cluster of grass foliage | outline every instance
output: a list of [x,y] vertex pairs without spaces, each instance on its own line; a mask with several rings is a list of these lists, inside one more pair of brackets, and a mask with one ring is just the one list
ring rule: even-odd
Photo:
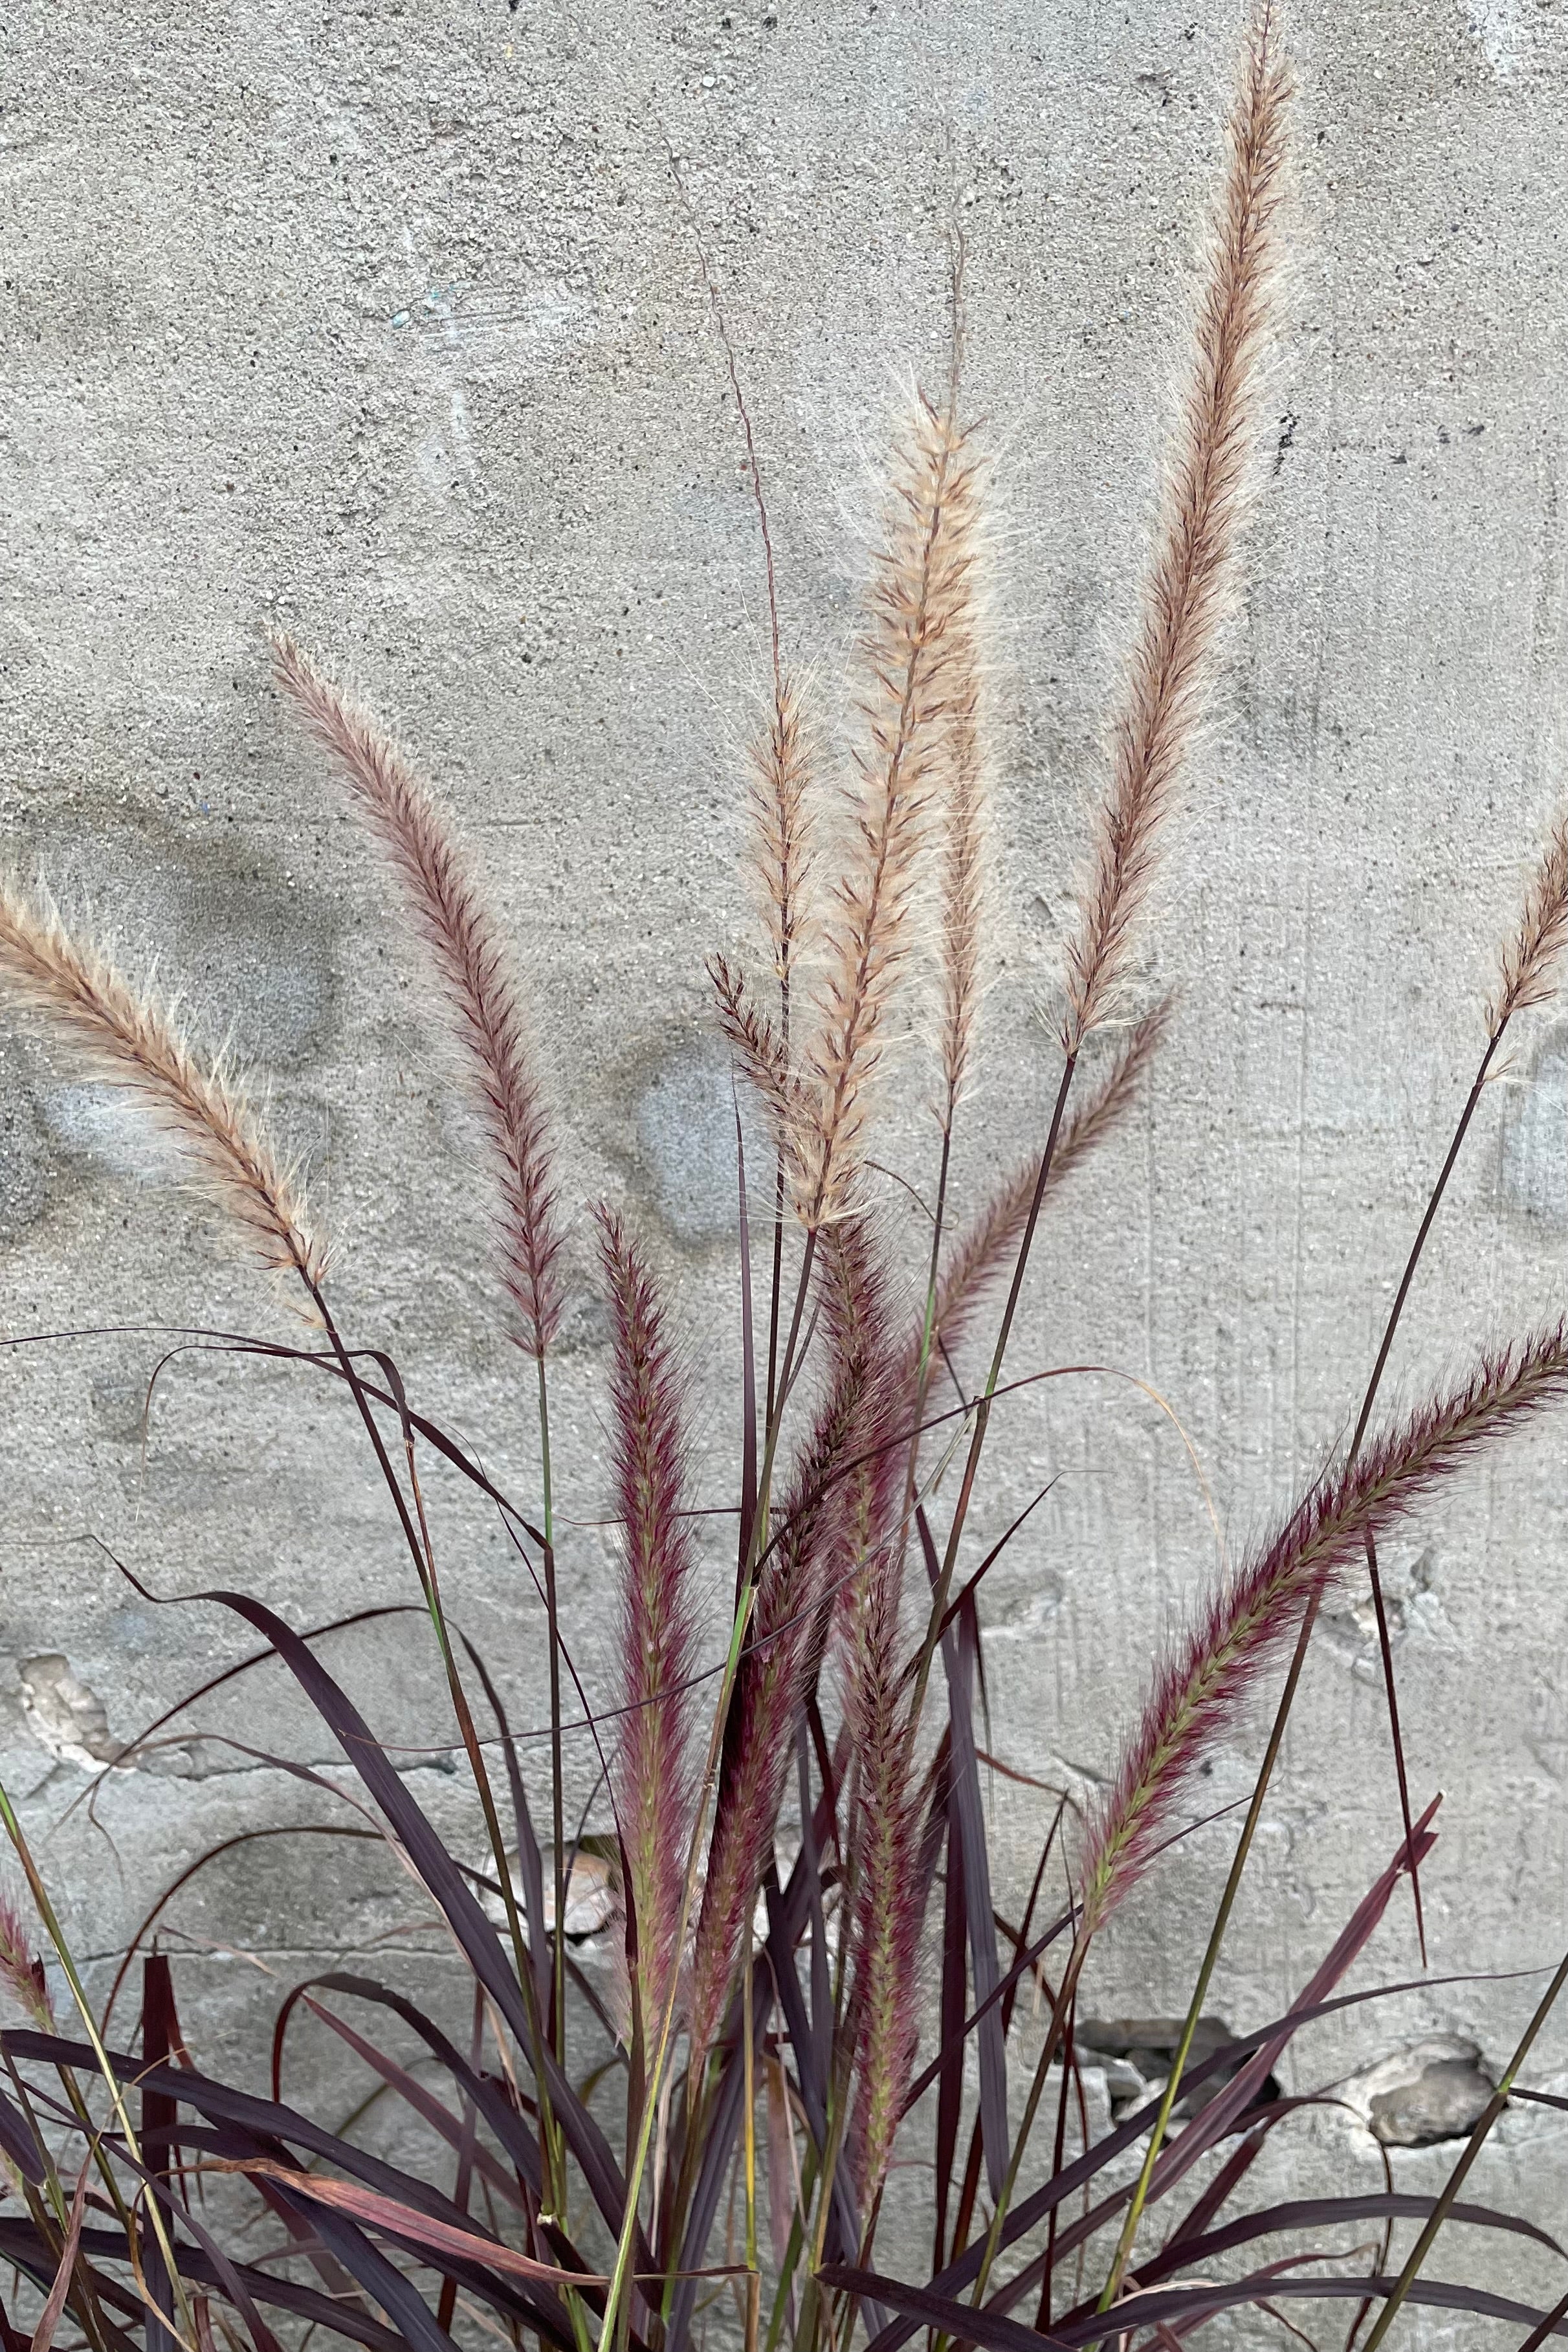
[[[1179,2343],[1220,2311],[1337,2296],[1371,2350],[1406,2300],[1516,2321],[1534,2346],[1562,2320],[1427,2274],[1427,2252],[1447,2219],[1542,2236],[1458,2194],[1564,1979],[1560,1970],[1440,2197],[1365,2193],[1236,2210],[1253,2160],[1298,2108],[1272,2079],[1297,2034],[1353,1999],[1341,1983],[1433,1843],[1435,1804],[1419,1816],[1283,2014],[1207,2055],[1197,2031],[1324,1593],[1375,1561],[1378,1537],[1512,1425],[1568,1391],[1568,1330],[1561,1323],[1493,1352],[1399,1423],[1375,1427],[1376,1391],[1426,1236],[1511,1023],[1550,994],[1568,919],[1568,833],[1551,839],[1502,961],[1477,1076],[1404,1274],[1348,1448],[1170,1640],[1093,1816],[1051,1821],[1020,1920],[994,1904],[975,1731],[986,1558],[967,1541],[1037,1237],[1069,1175],[1113,1134],[1165,1032],[1165,1007],[1128,1003],[1133,956],[1237,575],[1288,139],[1289,96],[1276,27],[1265,7],[1244,56],[1161,516],[1063,963],[1059,1066],[1031,1157],[960,1221],[949,1181],[989,968],[991,873],[987,450],[964,405],[960,255],[947,383],[914,403],[889,464],[883,539],[864,596],[849,801],[826,793],[810,692],[782,659],[766,508],[751,456],[773,618],[771,693],[750,777],[765,977],[714,961],[716,1017],[774,1152],[764,1211],[738,1199],[741,1351],[733,1612],[716,1662],[696,1610],[689,1376],[650,1256],[619,1214],[596,1213],[597,1268],[609,1315],[609,1432],[621,1549],[620,1687],[601,1705],[581,1684],[557,1594],[549,1379],[562,1309],[563,1223],[551,1115],[507,954],[442,812],[391,740],[287,639],[275,642],[276,674],[386,854],[474,1077],[496,1175],[499,1270],[538,1413],[538,1487],[520,1504],[414,1402],[392,1360],[340,1329],[322,1239],[237,1072],[203,1059],[165,1006],[20,886],[0,888],[0,973],[171,1124],[268,1265],[300,1291],[313,1328],[301,1344],[230,1339],[351,1400],[428,1613],[490,1856],[477,1870],[444,1842],[309,1637],[246,1594],[203,1594],[251,1626],[317,1712],[361,1784],[361,1835],[384,1836],[446,1932],[473,1993],[471,2039],[370,1977],[329,1975],[289,1995],[336,2033],[417,2127],[423,2158],[394,2163],[293,2108],[204,2072],[180,2032],[167,1956],[132,1945],[143,1988],[139,2048],[121,2049],[89,2000],[15,1809],[0,1797],[55,1974],[19,1909],[0,1915],[0,1967],[30,2021],[0,2036],[0,2256],[14,2268],[4,2352],[47,2352],[64,2326],[99,2352],[337,2338],[382,2352],[499,2337],[578,2352],[679,2352],[719,2315],[753,2351],[890,2352],[923,2333],[937,2347]],[[1147,2104],[1094,2138],[1076,2072],[1074,2003],[1097,1936],[1182,1831],[1193,1775],[1287,1655],[1289,1670],[1169,2078]],[[537,1593],[550,1665],[549,1838],[538,1834],[521,1757],[487,1666],[448,1622],[420,1470],[436,1457],[497,1513]],[[868,1150],[894,1034],[925,1004],[938,1139],[925,1294],[911,1307],[891,1272]],[[570,1948],[563,1741],[575,1721],[599,1750],[619,1969],[606,1995]],[[889,2168],[920,2134],[931,2174],[930,2261],[913,2282],[880,2268],[875,2240]],[[1324,2272],[1322,2234],[1344,2222],[1384,2231],[1382,2266]],[[580,2013],[591,2013],[615,2053],[591,2084],[573,2072]],[[958,1351],[999,1299],[983,1381],[965,1384]],[[1030,2003],[1045,2022],[1020,2099],[1009,2094]],[[378,2011],[421,2048],[417,2072],[375,2037]],[[1388,2254],[1399,2219],[1421,2225],[1396,2277]]]

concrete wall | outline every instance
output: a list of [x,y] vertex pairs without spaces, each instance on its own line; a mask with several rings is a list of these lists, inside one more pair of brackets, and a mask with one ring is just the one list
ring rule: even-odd
[[[262,624],[281,619],[395,721],[450,801],[516,943],[559,1111],[567,1198],[624,1200],[673,1284],[701,1373],[701,1484],[722,1497],[737,1367],[727,1094],[700,969],[746,935],[738,744],[763,674],[759,553],[692,240],[672,192],[665,140],[683,160],[755,410],[792,649],[840,709],[873,466],[912,373],[936,366],[945,331],[943,224],[956,205],[970,242],[973,390],[998,453],[999,878],[984,1081],[958,1157],[965,1199],[1035,1137],[1056,1077],[1043,1007],[1124,641],[1239,21],[1231,5],[54,7],[14,20],[2,148],[6,845],[268,1072],[336,1240],[340,1311],[527,1496],[534,1492],[530,1395],[504,1339],[471,1130],[418,949],[265,676]],[[1033,1276],[1019,1361],[1095,1360],[1151,1383],[1190,1433],[1232,1546],[1268,1523],[1343,1433],[1482,1036],[1480,1008],[1529,862],[1563,790],[1564,12],[1553,0],[1301,1],[1287,315],[1244,610],[1151,930],[1139,990],[1179,992],[1172,1046],[1134,1124],[1062,1205]],[[337,1409],[306,1378],[221,1355],[183,1356],[163,1377],[142,1447],[141,1393],[162,1343],[153,1333],[89,1337],[3,1359],[7,1507],[0,1519],[0,1766],[99,1977],[154,1892],[205,1843],[332,1804],[191,1726],[330,1763],[274,1670],[181,1722],[180,1744],[89,1785],[57,1756],[73,1677],[76,1746],[120,1739],[250,1645],[211,1607],[160,1611],[114,1572],[108,1545],[160,1594],[236,1582],[300,1622],[407,1597],[409,1580],[372,1476]],[[1413,1782],[1448,1792],[1427,1884],[1434,1971],[1522,1970],[1563,1942],[1567,1761],[1562,1423],[1538,1425],[1458,1484],[1387,1558]],[[1214,1536],[1180,1438],[1145,1396],[1103,1378],[1044,1391],[1009,1411],[976,1540],[1051,1475],[1060,1483],[998,1573],[988,1607],[997,1749],[1052,1781],[1102,1772],[1175,1607],[1215,1572]],[[0,1299],[7,1331],[160,1322],[288,1332],[284,1312],[123,1100],[6,1017],[0,1034]],[[1368,1612],[1358,1593],[1332,1609],[1315,1651],[1216,2003],[1256,2022],[1293,1990],[1391,1850],[1398,1819]],[[1523,1023],[1509,1073],[1483,1105],[1392,1363],[1391,1399],[1568,1303],[1568,1011]],[[174,1913],[183,1999],[204,2047],[253,2045],[267,1989],[236,1948],[283,1980],[405,1916],[365,1849],[275,1839],[237,1850]],[[602,1509],[601,1330],[583,1223],[557,1391],[564,1581],[585,1671],[602,1677],[612,1559]],[[1098,1964],[1103,2010],[1162,2012],[1185,1999],[1229,1830],[1196,1836],[1152,1881]],[[538,1620],[496,1528],[434,1482],[448,1594],[498,1669],[519,1721],[540,1717]],[[340,1640],[335,1659],[444,1820],[461,1792],[430,1751],[451,1739],[415,1619]],[[1534,1995],[1521,1981],[1438,1985],[1351,2016],[1296,2079],[1352,2068],[1427,2029],[1472,2033],[1495,2063]],[[1544,2110],[1486,2161],[1490,2199],[1568,2205],[1568,2138]],[[1044,1801],[999,1783],[1005,1893],[1016,1900]],[[929,1144],[918,1051],[885,1156],[917,1169]],[[1249,1724],[1215,1761],[1213,1803],[1250,1788],[1261,1731]],[[1368,1979],[1416,1973],[1407,1916],[1381,1937]],[[1538,2080],[1568,2070],[1568,2019],[1540,2053]]]

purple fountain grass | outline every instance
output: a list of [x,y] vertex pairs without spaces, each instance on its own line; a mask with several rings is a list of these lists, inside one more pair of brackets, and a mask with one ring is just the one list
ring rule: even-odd
[[1270,6],[1263,6],[1229,127],[1230,161],[1211,238],[1197,327],[1196,366],[1184,400],[1114,745],[1112,777],[1099,817],[1090,868],[1066,950],[1067,1002],[1061,1035],[1070,1057],[1111,1007],[1126,973],[1135,920],[1146,899],[1161,834],[1202,709],[1218,627],[1232,592],[1251,462],[1286,141],[1288,83]]
[[[773,1548],[764,1561],[727,1738],[694,1965],[693,2032],[697,2047],[706,2046],[719,2021],[732,1979],[744,1924],[762,1882],[787,1775],[797,1711],[821,1661],[829,1631],[821,1602],[849,1587],[873,1528],[891,1518],[897,1441],[909,1433],[925,1328],[913,1318],[901,1342],[895,1334],[886,1282],[860,1220],[848,1220],[824,1234],[825,1274],[820,1289],[828,1329],[829,1379],[809,1437],[799,1452],[779,1511]],[[1005,1270],[1029,1208],[1036,1171],[1033,1161],[1004,1181],[954,1243],[939,1286],[936,1330],[945,1344],[960,1341],[988,1283]],[[1165,1034],[1169,1009],[1164,1002],[1133,1027],[1098,1088],[1063,1130],[1049,1194],[1082,1163],[1129,1108],[1144,1072]],[[844,1465],[870,1455],[880,1486],[870,1494],[844,1477]]]
[[[894,2352],[919,2335],[980,2352],[1186,2332],[1229,2305],[1269,2310],[1281,2286],[1272,2260],[1247,2276],[1228,2259],[1280,2235],[1289,2261],[1312,2260],[1326,2228],[1420,2225],[1414,2253],[1393,2283],[1384,2261],[1327,2284],[1367,2307],[1410,2298],[1519,2323],[1542,2342],[1561,2317],[1416,2273],[1446,2220],[1544,2239],[1519,2217],[1456,2202],[1465,2171],[1512,2092],[1515,2073],[1568,1975],[1559,1970],[1468,2148],[1438,2198],[1346,2179],[1333,2197],[1226,2209],[1268,2142],[1283,2166],[1303,2102],[1263,2091],[1299,2030],[1409,1985],[1341,1988],[1431,1842],[1435,1803],[1402,1843],[1282,2016],[1202,2059],[1194,2044],[1317,1608],[1375,1540],[1516,1420],[1568,1393],[1568,1318],[1476,1370],[1363,1445],[1425,1235],[1515,1011],[1542,1004],[1568,945],[1568,818],[1552,829],[1488,1010],[1489,1043],[1385,1329],[1348,1445],[1169,1643],[1103,1804],[1070,1867],[1061,1843],[1064,1797],[1041,1839],[1026,1904],[998,1890],[978,1766],[1041,1787],[976,1747],[982,1580],[1027,1510],[954,1597],[988,1421],[1040,1213],[1127,1114],[1169,1018],[1165,1003],[1079,1057],[1128,977],[1133,929],[1211,667],[1216,625],[1232,579],[1283,143],[1283,78],[1264,0],[1233,121],[1198,345],[1138,633],[1092,872],[1069,949],[1064,1066],[1040,1147],[962,1221],[949,1150],[988,970],[985,486],[973,436],[958,420],[961,248],[955,257],[952,363],[942,405],[923,400],[897,455],[860,654],[869,678],[835,895],[800,692],[786,667],[758,450],[716,287],[703,262],[745,434],[768,577],[772,696],[751,753],[751,856],[779,996],[717,960],[719,1019],[743,1080],[767,1107],[780,1163],[768,1171],[772,1278],[766,1352],[758,1344],[750,1234],[744,1223],[734,1512],[691,1507],[691,1396],[648,1254],[612,1211],[599,1211],[612,1495],[573,1500],[619,1532],[613,1731],[561,1685],[546,1352],[561,1307],[550,1142],[514,982],[435,803],[394,746],[285,639],[274,646],[282,683],[392,855],[477,1070],[501,1166],[507,1285],[536,1364],[543,1496],[539,1538],[475,1446],[411,1402],[428,1383],[385,1354],[350,1349],[320,1307],[333,1352],[223,1339],[286,1370],[303,1399],[350,1383],[430,1604],[474,1785],[422,1785],[334,1671],[377,1676],[374,1656],[339,1637],[402,1608],[296,1629],[259,1598],[225,1589],[167,1601],[223,1610],[263,1645],[214,1674],[126,1748],[271,1658],[342,1757],[356,1818],[283,1819],[224,1835],[146,1910],[96,2014],[21,1823],[1,1784],[0,1813],[89,2040],[54,2018],[26,1910],[0,1883],[0,1988],[22,2005],[0,2032],[0,2339],[32,2331],[37,2351],[67,2312],[90,2352],[256,2351],[319,2334],[384,2352],[483,2333],[554,2352],[692,2352],[734,2294],[737,2343],[799,2352]],[[139,2042],[113,2010],[169,1904],[254,1837],[348,1837],[374,1860],[375,1823],[423,1892],[389,1933],[441,1922],[459,1974],[410,1992],[371,1974],[315,1971],[288,1990],[276,2016],[270,2100],[242,2091],[186,2043],[172,1969],[146,1958]],[[1095,1938],[1166,1843],[1176,1845],[1214,1742],[1241,1721],[1277,1651],[1299,1633],[1286,1693],[1159,2098],[1099,2129],[1078,2084],[1079,2134],[1070,2134],[1081,1974]],[[58,927],[0,885],[0,970],[154,1097],[279,1265],[319,1275],[304,1212],[225,1066],[204,1068],[173,1024]],[[549,1720],[514,1732],[500,1695],[537,1662],[514,1654],[498,1675],[471,1643],[513,1800],[506,1833],[440,1602],[434,1559],[445,1515],[499,1514],[546,1601]],[[913,962],[933,971],[941,1158],[918,1302],[869,1209],[868,1144],[897,985]],[[608,2000],[568,1951],[563,1744],[590,1734],[604,1763],[580,1833],[613,1816],[626,1969]],[[869,2270],[884,2187],[930,2124],[934,2266],[905,2281]],[[339,2086],[310,2051],[312,2082],[291,2020],[401,2106],[373,2151],[319,2115]],[[697,1649],[699,1526],[735,1524],[739,1572],[727,1640]],[[948,1493],[945,1553],[914,1507],[920,1494],[919,1423],[967,1463]],[[547,1864],[534,1827],[529,1757],[548,1744],[555,1883],[553,1955],[543,1949]],[[977,1391],[938,1350],[979,1339],[977,1309],[1012,1270],[984,1383]],[[1021,2103],[1010,2071],[1031,1987],[1051,2011]],[[259,2199],[231,2233],[228,2200],[186,2200],[204,2168]],[[927,1911],[942,1885],[939,1985],[921,1982]],[[1060,2290],[1069,2257],[1103,2281],[1099,2310]],[[802,1225],[793,1301],[783,1297],[791,1207]],[[473,1867],[476,1796],[499,1883]],[[930,1376],[952,1370],[956,1407],[927,1412]],[[902,1592],[912,1529],[932,1576]],[[780,1805],[801,1815],[792,1859],[777,1849]],[[1054,2147],[1035,2130],[1061,2066]],[[922,2023],[935,2027],[929,2063],[912,2080]],[[1141,2233],[1153,2212],[1173,2223],[1154,2249]],[[1040,2289],[1036,2328],[1008,2315]]]
[[[870,2211],[886,2172],[917,2045],[919,2015],[918,1948],[924,1914],[919,1776],[907,1738],[903,1679],[906,1650],[901,1622],[904,1546],[898,1538],[899,1507],[914,1393],[908,1358],[887,1347],[873,1360],[823,1543],[826,1591],[836,1609],[843,1706],[854,1759],[849,1871],[852,1892],[855,2101],[850,2135],[862,2212]],[[865,1220],[860,1217],[834,1231],[830,1262],[851,1312],[877,1298],[883,1284]]]
[[804,1135],[810,1109],[791,1066],[789,1048],[782,1027],[758,1005],[742,973],[721,954],[711,957],[706,969],[715,992],[720,1029],[739,1070],[759,1102],[789,1176],[798,1191],[805,1165]]
[[689,1454],[685,1387],[653,1278],[643,1255],[616,1214],[598,1211],[601,1258],[611,1309],[612,1427],[615,1511],[623,1529],[621,1704],[625,1711],[614,1766],[616,1808],[635,1944],[634,1994],[646,2034],[655,2035],[680,1960],[680,1923],[695,1791],[689,1738],[689,1683],[694,1664],[693,1543],[685,1490]]
[[109,1078],[134,1088],[188,1150],[218,1203],[240,1223],[269,1269],[297,1274],[314,1300],[326,1272],[326,1248],[312,1228],[298,1178],[281,1160],[239,1076],[224,1057],[207,1060],[196,1053],[169,1009],[152,991],[133,988],[97,942],[79,940],[68,930],[52,901],[31,899],[8,880],[0,880],[0,970],[24,998],[75,1038]]
[[1485,1356],[1464,1386],[1433,1401],[1363,1449],[1354,1462],[1316,1484],[1269,1543],[1213,1595],[1186,1635],[1169,1646],[1088,1839],[1082,1867],[1084,1935],[1095,1931],[1135,1884],[1170,1825],[1173,1811],[1197,1768],[1252,1696],[1267,1666],[1330,1584],[1363,1558],[1368,1534],[1378,1539],[1436,1485],[1524,1415],[1568,1393],[1568,1323],[1561,1322],[1512,1349]]
[[309,661],[292,638],[279,634],[271,639],[276,677],[340,768],[361,813],[392,856],[420,927],[431,947],[476,1077],[488,1136],[498,1166],[503,1204],[501,1250],[504,1281],[520,1320],[520,1345],[541,1360],[559,1323],[562,1302],[558,1260],[560,1244],[549,1125],[517,992],[503,946],[466,871],[445,818],[392,740]]

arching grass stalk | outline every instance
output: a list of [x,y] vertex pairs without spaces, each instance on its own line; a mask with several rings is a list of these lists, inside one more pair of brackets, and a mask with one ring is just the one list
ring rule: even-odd
[[[1157,2115],[1099,2305],[1106,2311],[1113,2303],[1129,2262],[1157,2159],[1162,2148],[1282,1745],[1321,1606],[1321,1593],[1314,1593],[1308,1603],[1241,1832],[1206,1946]],[[1489,1038],[1409,1252],[1361,1404],[1344,1465],[1348,1473],[1358,1458],[1415,1274],[1488,1079],[1513,1007],[1503,1011]],[[1403,1826],[1415,1884],[1416,1874],[1407,1794],[1400,1771]],[[1375,1538],[1370,1528],[1366,1534],[1367,1554],[1376,1579]]]

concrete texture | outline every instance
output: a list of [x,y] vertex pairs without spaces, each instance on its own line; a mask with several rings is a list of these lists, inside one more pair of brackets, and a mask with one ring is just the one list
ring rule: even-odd
[[[1076,0],[632,0],[627,7],[23,1],[8,41],[0,181],[6,397],[0,824],[7,851],[186,991],[192,1020],[263,1063],[337,1241],[337,1295],[347,1330],[396,1350],[420,1399],[535,1492],[529,1400],[487,1266],[471,1130],[417,954],[340,803],[266,686],[261,623],[279,619],[354,676],[447,794],[515,941],[564,1126],[567,1196],[625,1201],[674,1285],[700,1375],[704,1493],[727,1491],[736,1360],[728,1083],[706,1028],[703,958],[747,938],[737,745],[763,674],[759,561],[719,353],[672,186],[667,139],[708,242],[754,409],[779,541],[785,624],[832,725],[873,467],[900,388],[943,340],[943,222],[956,207],[969,238],[974,386],[998,452],[999,883],[984,1082],[958,1154],[963,1198],[1040,1133],[1057,943],[1124,642],[1239,13]],[[1344,1431],[1427,1186],[1469,1078],[1498,944],[1563,784],[1565,19],[1555,0],[1301,1],[1290,13],[1300,83],[1287,320],[1248,586],[1139,987],[1178,992],[1176,1036],[1134,1124],[1063,1204],[1042,1244],[1019,1364],[1093,1360],[1152,1384],[1181,1416],[1234,1547],[1297,1493]],[[250,1646],[210,1607],[158,1609],[118,1577],[105,1546],[162,1595],[235,1582],[301,1622],[410,1597],[375,1482],[331,1402],[298,1374],[209,1352],[180,1357],[139,1426],[161,1321],[286,1333],[290,1327],[124,1099],[6,1019],[0,1036],[0,1311],[10,1334],[93,1327],[2,1360],[7,1508],[0,1521],[0,1768],[100,1981],[152,1896],[205,1844],[333,1814],[330,1793],[284,1779],[252,1752],[331,1766],[325,1739],[272,1670],[216,1696],[134,1771],[110,1774],[97,1827],[81,1759],[122,1738]],[[1427,1883],[1434,1977],[1539,1969],[1568,1930],[1567,1425],[1521,1434],[1391,1548],[1387,1566],[1413,1787],[1448,1791]],[[1059,1478],[989,1588],[994,1740],[1021,1771],[1081,1789],[1107,1768],[1161,1627],[1215,1570],[1215,1546],[1179,1436],[1124,1379],[1055,1383],[1008,1410],[975,1540]],[[1214,2003],[1239,2024],[1273,2014],[1392,1850],[1397,1832],[1370,1614],[1358,1593],[1319,1639]],[[1568,1009],[1524,1023],[1509,1075],[1483,1106],[1392,1364],[1393,1398],[1568,1302]],[[277,1981],[372,1945],[408,1916],[384,1864],[317,1838],[237,1847],[182,1895],[179,1983],[193,2040],[253,2052]],[[611,1551],[601,1530],[601,1328],[575,1228],[572,1307],[556,1384],[564,1590],[585,1673],[603,1686]],[[1097,1962],[1101,2014],[1160,2013],[1183,2002],[1232,1833],[1209,1829],[1155,1874]],[[496,1527],[433,1481],[447,1591],[527,1725],[541,1718],[537,1612]],[[442,1820],[465,1822],[438,1685],[414,1618],[382,1621],[330,1650]],[[1433,1984],[1323,2029],[1291,2078],[1300,2086],[1373,2065],[1406,2042],[1468,2036],[1505,2058],[1539,1979]],[[1474,2193],[1568,2213],[1568,2118],[1512,2115]],[[1303,2127],[1301,2179],[1382,2179],[1361,2127],[1326,2114]],[[1002,1895],[1016,1901],[1045,1801],[997,1785]],[[1560,2291],[1546,2257],[1465,2242],[1444,2258],[1511,2291]],[[918,1052],[881,1156],[925,1168]],[[1408,1916],[1396,1912],[1367,1980],[1417,1974]],[[1214,1806],[1250,1786],[1256,1726],[1216,1759]],[[1537,2081],[1568,2083],[1568,2017],[1543,2037]],[[1443,2149],[1396,2153],[1396,2179],[1442,2177]]]

